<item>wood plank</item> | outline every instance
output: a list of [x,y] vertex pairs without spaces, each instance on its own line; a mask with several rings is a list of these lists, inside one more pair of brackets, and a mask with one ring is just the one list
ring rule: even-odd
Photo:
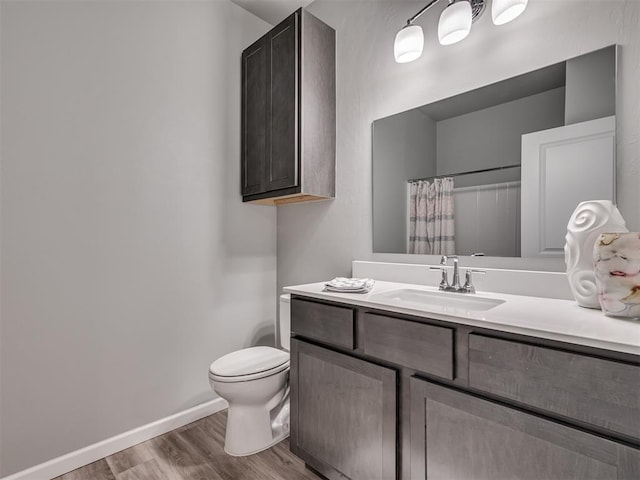
[[163,470],[155,459],[152,459],[148,461],[137,465],[121,473],[116,476],[117,480],[179,480],[175,477],[171,477]]
[[189,441],[185,440],[180,433],[171,432],[156,438],[149,441],[149,448],[162,470],[168,473],[169,478],[184,479],[189,478],[215,480],[223,480],[223,477],[217,473],[200,454]]
[[268,205],[275,206],[306,202],[329,200],[333,199],[333,197],[329,197],[302,193],[294,193],[296,194],[284,195],[276,197],[265,198],[254,200],[248,200],[248,203],[251,203],[261,205]]
[[125,471],[150,461],[154,459],[153,458],[147,447],[146,443],[142,443],[116,453],[110,456],[105,459],[113,473],[117,475]]
[[53,480],[116,480],[116,478],[105,459],[101,459],[97,461],[63,475]]

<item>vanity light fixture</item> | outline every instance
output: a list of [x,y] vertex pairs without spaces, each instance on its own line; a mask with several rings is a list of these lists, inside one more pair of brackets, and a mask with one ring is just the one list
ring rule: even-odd
[[469,1],[455,1],[448,4],[441,14],[438,25],[438,38],[441,45],[448,45],[456,43],[464,39],[470,32],[473,18],[471,5]]
[[[438,38],[441,45],[449,45],[463,40],[470,32],[472,23],[484,10],[488,0],[449,0],[448,4],[441,14],[438,25]],[[401,63],[411,62],[421,56],[424,44],[424,35],[421,27],[413,24],[416,20],[439,0],[433,0],[424,7],[408,20],[406,25],[396,34],[394,46],[394,54],[396,62]],[[500,25],[510,22],[521,14],[526,8],[528,0],[492,0],[492,20],[495,25]]]

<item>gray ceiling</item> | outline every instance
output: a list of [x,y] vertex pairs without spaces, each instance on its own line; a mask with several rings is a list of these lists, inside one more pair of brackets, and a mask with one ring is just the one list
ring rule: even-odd
[[313,0],[230,0],[233,2],[262,19],[271,24],[275,25],[284,19],[300,7],[305,7],[310,4]]
[[553,65],[467,92],[417,108],[422,112],[436,122],[511,101],[560,87],[565,85],[565,77],[566,61]]

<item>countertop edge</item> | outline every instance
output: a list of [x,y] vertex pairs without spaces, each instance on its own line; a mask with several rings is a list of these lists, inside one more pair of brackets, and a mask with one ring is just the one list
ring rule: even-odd
[[[460,315],[372,301],[370,297],[376,294],[404,288],[438,291],[431,287],[402,283],[378,281],[369,294],[323,292],[324,282],[284,287],[284,292],[316,299],[409,315],[527,336],[640,356],[640,322],[632,320],[609,318],[599,310],[581,308],[573,301],[487,292],[478,292],[476,296],[505,300],[504,304],[486,312],[470,312]],[[550,322],[548,317],[563,318],[561,322]]]

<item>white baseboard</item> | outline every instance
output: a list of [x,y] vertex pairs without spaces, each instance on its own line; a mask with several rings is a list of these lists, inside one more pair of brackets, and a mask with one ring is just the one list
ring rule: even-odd
[[227,402],[221,398],[218,398],[186,410],[118,435],[48,461],[30,468],[5,477],[0,480],[48,480],[140,443],[227,408]]

